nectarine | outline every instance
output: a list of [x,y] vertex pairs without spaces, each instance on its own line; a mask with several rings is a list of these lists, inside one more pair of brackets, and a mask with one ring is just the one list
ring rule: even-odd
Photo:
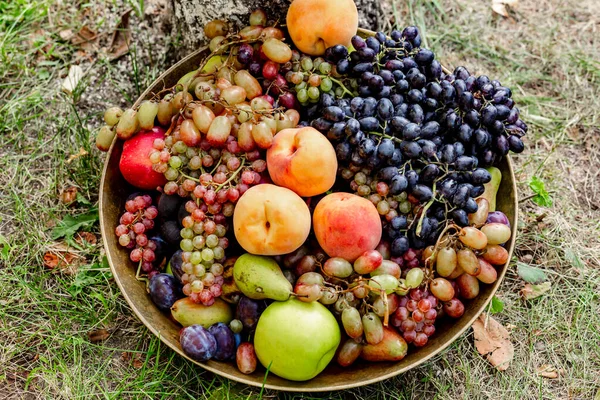
[[270,176],[274,183],[292,190],[300,196],[308,197],[317,195],[325,192],[331,188],[335,182],[337,170],[337,160],[335,150],[328,139],[313,127],[295,128],[285,129],[276,134],[272,145],[267,152],[267,165]]
[[155,127],[149,131],[141,131],[133,137],[125,141],[119,164],[119,168],[126,181],[138,188],[148,190],[156,190],[158,186],[162,186],[167,182],[164,174],[154,171],[149,156],[150,152],[154,149],[153,146],[154,140],[158,138],[164,138],[165,132],[161,127]]
[[305,202],[295,193],[289,189],[269,184],[260,184],[249,189],[240,197],[236,206],[233,217],[234,232],[237,240],[242,247],[250,253],[258,255],[277,255],[289,253],[297,249],[304,243],[310,232],[311,221],[310,212]]
[[351,262],[355,260],[366,251],[375,249],[381,239],[382,229],[380,217],[374,204],[366,199],[350,193],[337,192],[327,195],[317,205],[313,214],[313,228],[319,244],[330,257],[341,257]]
[[328,47],[340,44],[348,47],[352,38],[356,33],[358,26],[358,13],[354,0],[294,0],[288,10],[286,19],[288,31],[292,40],[299,50],[310,55],[322,55]]

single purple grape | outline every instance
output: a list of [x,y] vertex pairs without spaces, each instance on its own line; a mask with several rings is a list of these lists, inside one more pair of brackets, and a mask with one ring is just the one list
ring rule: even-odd
[[494,212],[489,212],[486,223],[501,223],[506,225],[510,227],[510,223],[507,217],[503,212],[499,211],[492,211]]

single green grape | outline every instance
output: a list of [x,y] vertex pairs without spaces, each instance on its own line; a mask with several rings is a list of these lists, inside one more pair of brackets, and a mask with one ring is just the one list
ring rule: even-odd
[[407,214],[411,212],[412,206],[410,202],[408,201],[404,201],[399,204],[399,211],[404,214]]
[[327,75],[331,72],[332,68],[331,64],[327,62],[322,62],[319,66],[319,71],[323,74]]
[[303,70],[308,71],[312,70],[314,66],[313,61],[310,57],[303,57],[300,61],[301,66]]
[[169,160],[169,164],[171,168],[177,169],[181,167],[182,163],[182,158],[178,156],[171,156]]
[[176,169],[172,168],[168,168],[166,172],[164,174],[166,179],[170,181],[173,181],[177,179],[179,175],[178,171]]
[[320,92],[318,88],[316,87],[310,87],[307,92],[308,92],[309,101],[310,100],[318,100],[320,96]]
[[191,256],[190,258],[190,262],[195,265],[197,265],[201,263],[202,261],[201,251],[194,251]]
[[306,103],[308,100],[308,94],[307,90],[303,88],[302,90],[297,91],[297,98],[300,103]]
[[212,249],[208,248],[204,248],[202,251],[202,259],[205,261],[212,261],[214,258],[214,253]]
[[194,236],[194,234],[191,228],[182,228],[180,232],[180,236],[185,239],[192,239]]
[[305,81],[303,81],[301,82],[295,86],[295,88],[296,92],[300,92],[299,91],[307,88],[307,82]]
[[217,235],[213,234],[209,234],[206,239],[206,243],[209,248],[213,248],[217,246],[218,244],[219,239]]
[[326,78],[328,77],[324,78],[323,78],[320,85],[320,89],[324,92],[328,92],[332,89],[333,85],[333,83],[330,78]]
[[184,251],[189,251],[189,252],[193,251],[194,248],[193,247],[192,240],[188,239],[182,239],[180,243],[180,248]]

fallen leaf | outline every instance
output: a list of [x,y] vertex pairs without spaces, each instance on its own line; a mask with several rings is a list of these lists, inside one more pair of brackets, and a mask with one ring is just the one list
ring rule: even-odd
[[137,355],[134,359],[132,364],[135,369],[141,369],[143,367],[143,363],[140,359],[139,355]]
[[22,370],[24,371],[19,371],[15,373],[10,372],[6,374],[6,376],[7,380],[14,381],[26,381],[30,373],[30,371],[26,371]]
[[499,299],[495,296],[492,299],[489,311],[493,314],[499,313],[503,311],[504,307],[504,303]]
[[517,272],[520,277],[528,283],[537,284],[547,280],[547,277],[544,271],[538,268],[530,266],[521,262],[517,262]]
[[97,237],[93,233],[83,231],[85,232],[78,232],[76,237],[75,239],[79,244],[83,244],[83,242],[86,242],[90,244],[95,245],[97,242]]
[[494,319],[482,313],[480,317],[474,322],[472,327],[474,332],[475,346],[478,352],[483,356],[494,366],[499,370],[503,371],[507,369],[514,355],[514,347],[509,338],[509,333],[506,328]]
[[131,352],[122,352],[121,356],[121,360],[125,362],[129,362],[131,358]]
[[68,164],[69,164],[76,159],[86,155],[89,153],[85,150],[86,149],[80,148],[79,152],[76,154],[74,154],[70,155],[66,162]]
[[110,333],[105,329],[100,329],[88,332],[88,336],[89,340],[93,343],[95,343],[106,340],[110,335]]
[[528,283],[524,285],[520,292],[521,296],[526,300],[530,300],[538,297],[542,295],[551,289],[551,282],[544,282],[537,285],[533,285]]
[[62,40],[66,41],[71,39],[74,35],[73,36],[73,32],[71,29],[67,29],[59,32],[59,36]]
[[540,376],[551,379],[556,379],[559,377],[559,373],[556,368],[547,364],[543,364],[536,369],[536,373]]
[[109,49],[107,55],[111,60],[115,60],[119,58],[125,54],[129,51],[129,47],[131,40],[131,32],[129,28],[129,16],[132,10],[133,9],[129,9],[121,15],[121,19],[114,32]]
[[55,240],[59,238],[64,237],[68,239],[73,237],[75,233],[81,229],[89,229],[94,223],[98,221],[98,208],[94,208],[85,213],[74,216],[70,215],[65,216],[52,231],[52,239]]
[[82,68],[78,65],[72,65],[70,68],[67,76],[62,83],[62,90],[68,94],[72,94],[79,82],[83,76],[83,72]]
[[95,51],[97,47],[99,36],[96,32],[92,30],[85,24],[77,33],[71,37],[71,44],[79,47],[83,50],[87,52]]
[[44,261],[44,266],[49,269],[64,273],[68,275],[75,275],[81,265],[83,265],[86,261],[85,257],[80,254],[63,242],[59,242],[52,245],[46,252],[43,257]]
[[492,0],[492,10],[496,13],[504,17],[509,17],[508,9],[512,8],[516,8],[518,6],[519,0]]
[[59,196],[60,201],[64,204],[70,204],[74,202],[76,200],[78,188],[73,186],[70,186],[61,192]]

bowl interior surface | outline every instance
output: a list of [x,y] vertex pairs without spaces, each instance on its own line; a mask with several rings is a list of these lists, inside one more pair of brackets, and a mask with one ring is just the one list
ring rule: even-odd
[[[346,389],[365,385],[386,379],[418,366],[442,351],[471,326],[473,322],[484,310],[500,285],[508,267],[508,263],[498,268],[498,280],[490,285],[481,284],[479,296],[466,304],[465,314],[459,320],[446,320],[436,324],[436,332],[424,348],[410,348],[409,353],[404,359],[398,362],[367,363],[358,361],[350,367],[342,368],[332,362],[321,374],[309,381],[303,382],[288,381],[270,373],[265,380],[265,368],[259,367],[253,374],[245,375],[240,372],[234,362],[209,361],[205,363],[193,362],[214,373],[241,383],[260,387],[264,383],[266,388],[278,390],[293,391],[318,392]],[[120,215],[124,209],[125,198],[136,189],[125,181],[120,173],[118,165],[122,149],[122,141],[115,140],[106,158],[102,178],[100,192],[100,222],[104,245],[109,263],[116,281],[128,303],[141,321],[168,346],[182,356],[188,358],[182,351],[179,341],[179,325],[172,321],[167,315],[160,312],[152,302],[146,291],[144,283],[136,280],[134,267],[128,256],[128,252],[119,246],[114,232]],[[506,246],[509,252],[509,261],[514,248],[514,239],[516,234],[517,216],[516,184],[510,157],[505,157],[498,167],[502,172],[502,181],[497,197],[497,210],[505,212],[511,224],[512,236]],[[204,47],[191,54],[165,72],[141,95],[136,104],[165,88],[173,86],[181,76],[197,67],[208,52]]]

